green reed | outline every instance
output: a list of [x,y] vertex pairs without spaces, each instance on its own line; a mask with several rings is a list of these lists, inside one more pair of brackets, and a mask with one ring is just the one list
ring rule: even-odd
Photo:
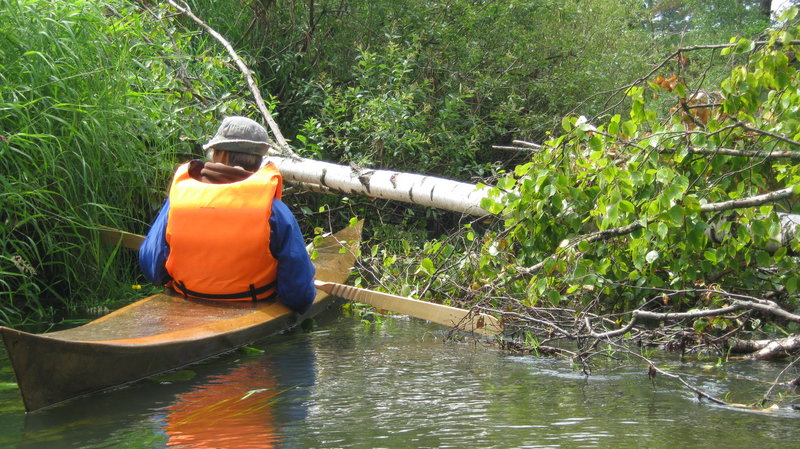
[[52,318],[57,311],[72,311],[118,298],[139,280],[134,252],[101,247],[94,229],[101,224],[143,233],[162,202],[167,181],[178,160],[190,158],[192,141],[216,126],[216,114],[225,103],[221,99],[235,77],[212,56],[194,56],[182,50],[191,46],[191,39],[170,28],[159,18],[158,11],[142,12],[123,1],[105,3],[81,0],[0,0],[0,241],[3,249],[0,258],[0,322],[8,324]]

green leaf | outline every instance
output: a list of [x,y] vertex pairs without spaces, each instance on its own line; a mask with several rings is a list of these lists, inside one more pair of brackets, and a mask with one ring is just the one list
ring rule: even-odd
[[431,275],[435,272],[435,268],[433,262],[430,258],[425,258],[421,261],[420,266],[423,271],[430,275]]
[[655,262],[659,257],[659,252],[655,250],[651,250],[646,254],[645,259],[649,264],[651,264]]
[[629,138],[633,137],[636,133],[637,126],[635,122],[629,120],[622,123],[622,126],[623,134]]
[[513,188],[516,183],[516,179],[511,176],[507,176],[502,178],[497,182],[496,186],[501,189],[505,190],[509,190]]
[[697,250],[704,248],[707,242],[707,237],[702,227],[700,226],[695,226],[690,232],[688,236],[688,241],[692,249]]
[[263,354],[265,351],[261,349],[256,348],[247,346],[242,346],[237,349],[237,352],[249,356],[253,356]]
[[545,273],[549,274],[553,274],[552,273],[556,267],[557,260],[553,258],[549,258],[545,260],[543,268]]
[[570,116],[566,116],[562,118],[561,125],[564,130],[564,131],[569,132],[572,130],[572,122]]
[[620,201],[618,206],[620,210],[621,210],[626,213],[630,214],[635,213],[635,207],[633,203],[629,201],[625,200],[621,200],[623,201]]
[[619,114],[615,114],[611,119],[608,125],[608,133],[614,136],[618,134],[619,130],[619,126],[620,120],[621,118]]
[[686,87],[684,83],[682,82],[678,82],[675,87],[675,93],[679,96],[677,97],[686,99]]
[[656,232],[658,236],[663,240],[666,236],[668,232],[668,226],[663,222],[658,222],[656,226]]
[[517,165],[514,170],[514,172],[517,177],[521,177],[528,173],[533,164],[533,163],[530,162],[522,165]]
[[496,215],[500,214],[503,210],[503,205],[499,202],[496,201],[491,198],[485,197],[480,202],[481,207],[492,214]]
[[736,43],[732,49],[732,53],[744,53],[752,51],[755,47],[755,42],[751,40],[743,38]]
[[669,210],[669,214],[670,218],[674,224],[678,225],[682,224],[684,216],[684,212],[682,207],[675,205]]
[[618,218],[619,218],[618,209],[618,205],[615,203],[608,206],[607,205],[606,212],[608,218],[612,223],[617,222]]
[[785,22],[789,21],[793,19],[797,16],[798,12],[798,8],[794,7],[790,7],[785,9],[780,16],[779,19],[780,22]]
[[788,294],[794,294],[798,289],[798,277],[793,276],[788,278],[787,278],[784,284],[785,287]]
[[760,267],[766,267],[770,265],[771,263],[771,258],[769,254],[765,251],[761,250],[757,250],[759,251],[756,251],[756,261]]

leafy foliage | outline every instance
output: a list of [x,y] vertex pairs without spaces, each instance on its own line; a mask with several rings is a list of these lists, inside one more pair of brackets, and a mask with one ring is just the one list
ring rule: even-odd
[[[781,214],[800,213],[797,192],[800,179],[797,111],[800,106],[798,74],[794,56],[798,27],[793,23],[771,33],[767,42],[733,39],[721,54],[747,53],[747,64],[735,67],[715,92],[701,92],[681,73],[682,59],[662,69],[676,71],[654,78],[653,82],[630,87],[626,92],[632,106],[627,116],[615,115],[596,128],[583,117],[566,117],[562,122],[564,134],[549,140],[531,162],[518,166],[497,184],[495,199],[487,199],[486,208],[504,213],[504,228],[486,241],[479,278],[501,280],[497,288],[524,293],[524,304],[580,307],[598,300],[603,308],[622,311],[645,306],[684,309],[729,301],[727,292],[758,296],[771,292],[785,292],[788,305],[798,303],[797,255],[800,250],[800,239],[782,237]],[[787,188],[796,192],[782,200],[750,204],[734,202]],[[659,110],[659,97],[667,97],[675,107],[668,111]],[[512,250],[497,254],[491,247],[503,241]],[[709,207],[732,201],[728,207]]]

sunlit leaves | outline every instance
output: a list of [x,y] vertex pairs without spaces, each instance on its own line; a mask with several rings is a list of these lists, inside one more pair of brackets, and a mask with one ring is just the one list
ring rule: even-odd
[[425,273],[429,275],[432,275],[435,271],[435,267],[432,260],[429,258],[423,258],[421,262],[420,263],[420,271]]
[[[785,248],[774,249],[782,234],[776,212],[786,211],[787,205],[768,204],[757,208],[743,208],[721,215],[702,212],[704,204],[741,199],[781,187],[789,179],[800,179],[797,164],[714,153],[720,149],[782,148],[784,144],[765,133],[758,133],[736,124],[740,121],[776,134],[796,131],[800,122],[800,89],[786,89],[797,84],[796,70],[787,64],[786,49],[758,47],[749,39],[736,39],[728,52],[749,55],[750,63],[731,70],[729,77],[720,84],[724,94],[704,94],[705,111],[692,121],[678,105],[669,111],[671,118],[657,117],[658,104],[652,104],[649,88],[679,105],[696,94],[688,89],[692,82],[675,73],[650,83],[649,87],[635,86],[627,91],[630,102],[629,119],[615,113],[604,123],[590,123],[583,117],[569,116],[562,118],[562,138],[549,141],[543,151],[514,171],[514,181],[502,178],[497,186],[515,193],[502,210],[516,228],[509,236],[517,243],[517,259],[522,266],[542,263],[529,288],[535,298],[561,304],[568,299],[584,301],[599,294],[612,304],[622,301],[637,303],[641,287],[693,288],[711,278],[721,278],[725,288],[771,288],[774,284],[758,272],[759,267],[774,267],[780,274],[798,260]],[[788,275],[783,283],[797,290],[797,279]],[[671,301],[673,307],[691,303],[692,297]],[[722,322],[704,320],[702,327],[723,326]],[[592,240],[580,237],[594,235],[616,235]]]
[[721,51],[722,55],[750,52],[755,49],[755,42],[751,40],[743,38],[738,39],[733,37],[730,42],[733,46],[725,48]]

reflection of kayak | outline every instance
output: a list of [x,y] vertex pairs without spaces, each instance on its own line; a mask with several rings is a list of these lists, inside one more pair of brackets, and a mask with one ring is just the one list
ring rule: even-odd
[[276,421],[274,410],[275,403],[282,400],[284,394],[289,391],[279,391],[273,372],[268,367],[260,363],[250,362],[242,364],[229,373],[217,376],[199,387],[179,395],[176,401],[165,409],[164,431],[169,438],[166,447],[180,447],[200,449],[207,448],[234,448],[238,449],[261,448],[271,448],[279,445],[278,427]]
[[[155,294],[84,325],[72,329],[36,335],[4,327],[0,328],[18,383],[26,410],[33,411],[72,398],[133,381],[183,366],[227,351],[288,328],[325,310],[333,301],[333,297],[319,290],[314,303],[308,312],[300,316],[275,301],[249,302],[221,302],[188,300],[172,294]],[[322,244],[315,246],[319,256],[314,260],[318,279],[339,283],[346,281],[355,260],[355,249],[360,241],[361,223],[326,238]]]

